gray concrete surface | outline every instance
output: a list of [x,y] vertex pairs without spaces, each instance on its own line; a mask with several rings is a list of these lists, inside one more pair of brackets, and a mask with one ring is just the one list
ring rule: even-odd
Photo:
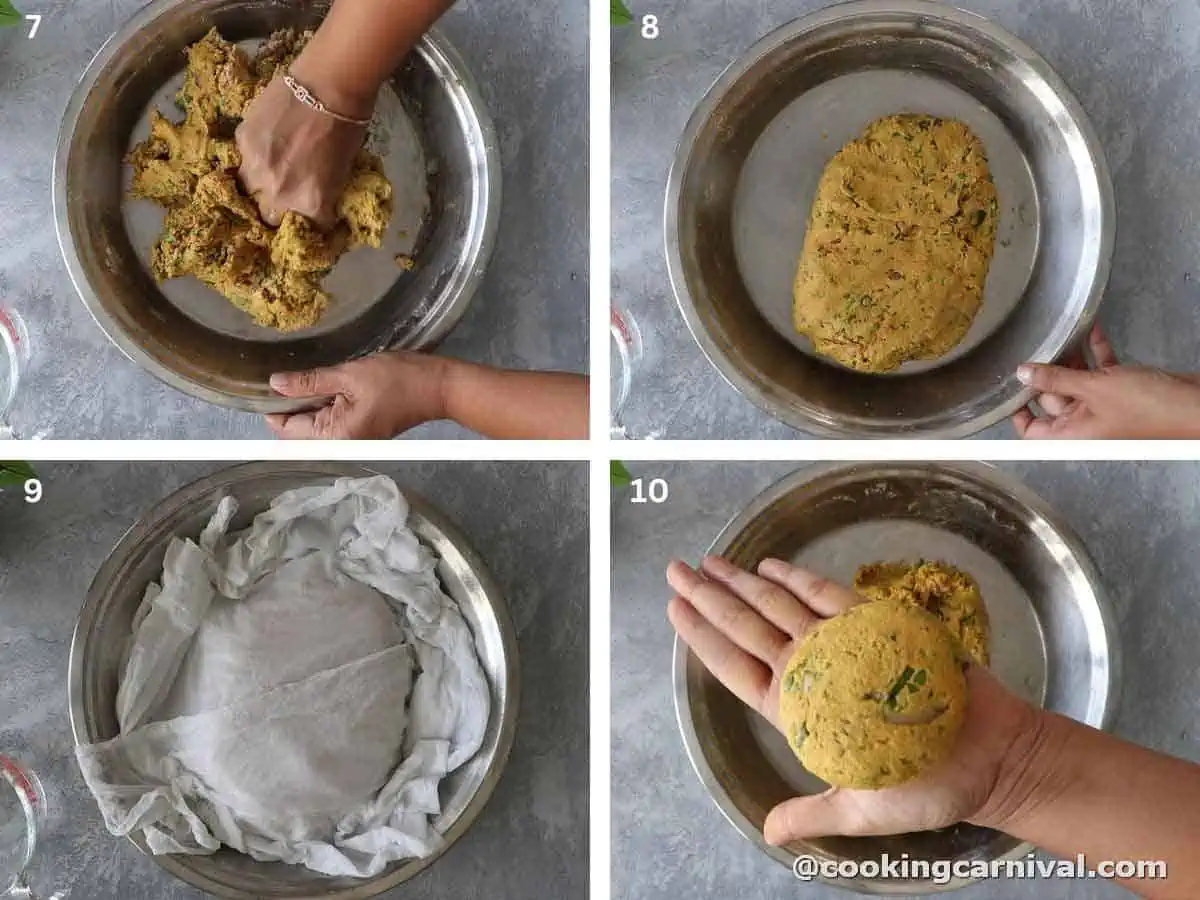
[[[1123,359],[1194,372],[1200,333],[1200,183],[1185,176],[1200,150],[1200,124],[1193,112],[1200,103],[1200,8],[1188,0],[954,0],[956,5],[987,15],[1028,42],[1050,62],[1080,100],[1097,131],[1112,170],[1119,214],[1113,273],[1100,318]],[[761,36],[798,16],[829,4],[820,0],[745,0],[638,0],[635,14],[656,13],[662,32],[657,41],[642,40],[632,28],[613,32],[613,298],[629,307],[645,333],[646,357],[631,403],[621,418],[629,437],[786,439],[804,436],[761,412],[724,382],[695,345],[674,305],[662,249],[662,202],[675,145],[694,106],[721,71]],[[1006,423],[984,432],[983,437],[1010,438],[1012,431]]]
[[[518,632],[522,677],[520,714],[513,755],[495,794],[475,825],[429,870],[385,896],[412,898],[491,897],[514,900],[538,897],[586,900],[588,881],[588,573],[587,465],[579,463],[384,463],[371,466],[418,490],[458,524],[485,561],[507,597]],[[68,891],[65,900],[186,900],[206,895],[177,881],[127,842],[109,835],[75,765],[67,705],[67,665],[72,629],[92,575],[126,529],[166,494],[222,466],[211,464],[45,464],[37,466],[44,481],[45,500],[31,507],[10,490],[0,495],[0,751],[27,762],[43,780],[48,794],[49,817],[35,864],[34,884],[47,898],[53,889]]]
[[[614,900],[735,897],[762,900],[796,897],[838,900],[848,895],[833,887],[798,884],[791,874],[742,838],[723,818],[689,765],[675,719],[670,664],[673,634],[664,614],[669,595],[662,571],[672,556],[696,562],[723,526],[759,492],[802,464],[797,463],[630,463],[634,476],[667,478],[671,491],[666,505],[630,505],[626,491],[614,493],[612,652],[612,877]],[[1194,553],[1200,536],[1200,465],[1189,463],[1025,463],[999,465],[1038,491],[1080,535],[1092,555],[1116,609],[1125,674],[1115,731],[1144,745],[1200,763],[1200,673],[1193,648],[1200,642],[1200,577]],[[1114,885],[1091,881],[997,882],[979,884],[954,895],[965,900],[1014,900],[1049,897],[1093,900],[1131,896]]]
[[[5,136],[0,158],[0,305],[13,305],[29,323],[35,357],[9,420],[19,436],[59,438],[261,438],[271,436],[259,417],[215,407],[172,390],[142,371],[109,343],[75,294],[59,252],[52,220],[50,189],[53,156],[63,111],[76,81],[106,38],[141,5],[143,0],[25,0],[16,4],[25,12],[45,15],[38,37],[27,41],[23,29],[0,29],[0,119]],[[499,133],[505,194],[496,252],[486,280],[464,320],[443,345],[442,353],[493,365],[582,372],[587,370],[588,180],[587,0],[513,6],[463,0],[443,18],[442,29],[461,51],[480,86]],[[467,432],[446,422],[415,429],[410,437],[443,438],[466,436]]]

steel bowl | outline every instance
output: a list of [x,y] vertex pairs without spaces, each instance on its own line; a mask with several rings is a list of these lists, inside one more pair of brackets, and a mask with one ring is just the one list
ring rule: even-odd
[[[1116,711],[1121,664],[1113,614],[1098,574],[1079,538],[1036,494],[1009,476],[983,463],[914,463],[815,464],[789,475],[759,495],[723,529],[709,550],[751,570],[766,556],[791,560],[848,584],[859,565],[881,560],[940,559],[971,573],[979,582],[991,620],[991,669],[1008,687],[1029,701],[1098,728],[1109,728]],[[828,787],[802,768],[780,733],[723,687],[678,639],[673,658],[676,713],[692,765],[729,823],[773,859],[790,867],[799,854],[827,860],[879,860],[885,852],[894,860],[906,853],[914,860],[989,860],[1023,856],[1031,847],[1005,834],[963,823],[940,831],[867,838],[829,837],[778,848],[767,845],[761,833],[768,811],[790,797],[818,793]],[[835,885],[874,894],[921,894],[959,888],[972,882],[960,879],[947,883],[888,879],[839,879]]]
[[[765,36],[718,78],[695,110],[681,138],[669,176],[665,212],[666,257],[675,297],[691,334],[727,382],[769,414],[790,426],[824,437],[963,437],[998,423],[1030,401],[1032,395],[1014,376],[1020,362],[1051,362],[1083,338],[1095,317],[1109,273],[1115,228],[1113,189],[1101,147],[1078,102],[1045,61],[1024,43],[978,15],[926,0],[856,0],[807,15]],[[887,376],[858,373],[819,356],[792,325],[792,285],[817,184],[831,157],[876,118],[902,112],[922,112],[961,119],[981,138],[987,150],[1001,205],[997,247],[980,312],[961,344],[940,360],[908,363]]]
[[130,177],[122,157],[147,128],[148,109],[170,103],[170,86],[181,78],[185,49],[214,27],[233,42],[261,40],[280,28],[316,28],[329,8],[327,0],[303,4],[281,0],[154,0],[134,15],[100,49],[82,77],[65,111],[54,165],[53,192],[57,236],[75,289],[100,327],[126,356],[172,387],[216,404],[256,412],[293,412],[313,402],[278,397],[267,385],[270,373],[332,365],[390,347],[429,348],[441,340],[461,318],[479,287],[495,243],[500,202],[500,168],[497,138],[475,82],[458,52],[435,30],[426,35],[383,90],[370,143],[378,137],[397,195],[397,217],[417,200],[404,201],[413,181],[424,183],[429,208],[413,222],[394,222],[384,248],[394,240],[410,241],[416,271],[403,272],[389,253],[368,249],[352,250],[325,280],[334,300],[320,324],[307,330],[283,334],[257,325],[193,277],[157,284],[145,263],[162,215],[146,200],[134,216],[124,194]]
[[[242,900],[313,898],[351,900],[373,897],[400,885],[434,863],[477,819],[497,785],[512,748],[518,711],[519,680],[516,633],[505,601],[481,559],[452,524],[427,501],[404,488],[411,510],[409,524],[421,540],[439,556],[438,573],[443,588],[459,605],[474,634],[483,670],[491,685],[493,706],[482,746],[473,759],[441,782],[442,813],[434,822],[446,841],[441,851],[423,859],[397,862],[372,879],[334,878],[298,866],[260,862],[226,847],[211,856],[151,856],[162,868],[199,889],[221,897]],[[119,735],[115,709],[123,649],[132,631],[132,621],[147,585],[160,577],[167,544],[175,537],[196,539],[224,496],[234,496],[241,506],[231,528],[243,529],[282,492],[307,485],[333,482],[336,478],[373,476],[372,470],[346,463],[249,463],[226,469],[185,487],[164,499],[128,530],[99,569],[88,591],[72,640],[69,669],[70,715],[75,744],[103,742]],[[144,853],[151,855],[140,836],[130,839]]]

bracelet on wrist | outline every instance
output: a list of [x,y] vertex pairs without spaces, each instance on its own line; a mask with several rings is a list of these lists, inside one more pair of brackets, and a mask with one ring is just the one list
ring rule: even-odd
[[288,72],[283,78],[284,84],[288,87],[299,102],[318,112],[345,123],[357,126],[364,127],[370,124],[370,118],[360,119],[347,116],[330,109],[306,87],[299,82]]

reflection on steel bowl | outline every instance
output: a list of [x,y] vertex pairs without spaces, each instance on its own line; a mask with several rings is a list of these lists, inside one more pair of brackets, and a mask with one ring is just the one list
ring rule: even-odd
[[[720,76],[696,109],[681,138],[668,183],[665,214],[666,255],[674,294],[692,335],[722,377],[766,412],[795,428],[826,437],[964,437],[997,423],[1027,403],[1032,395],[1014,376],[1020,362],[1052,362],[1084,336],[1096,314],[1108,278],[1115,231],[1114,192],[1100,145],[1082,109],[1046,62],[1029,47],[982,17],[926,0],[855,0],[803,17],[764,37]],[[891,375],[859,374],[818,356],[792,326],[792,285],[818,180],[833,155],[875,119],[901,112],[919,112],[962,120],[983,140],[1000,197],[998,242],[980,311],[962,343],[939,360],[907,363]]]
[[[1109,728],[1115,713],[1121,672],[1113,615],[1094,566],[1078,537],[1028,487],[982,463],[918,463],[815,464],[789,475],[759,495],[725,527],[709,550],[749,570],[767,556],[790,560],[847,583],[859,565],[881,559],[938,558],[971,573],[977,579],[992,622],[991,670],[1005,685],[1029,701],[1095,727]],[[761,830],[769,810],[790,797],[818,793],[827,787],[800,766],[783,737],[715,680],[678,638],[674,650],[674,689],[677,716],[690,762],[729,823],[772,858],[790,868],[800,854],[823,860],[879,860],[884,853],[897,860],[907,853],[914,860],[986,860],[1019,857],[1031,848],[1005,834],[966,824],[937,831],[870,838],[828,837],[777,848],[765,844]],[[875,894],[921,894],[966,886],[968,879],[947,883],[881,878],[836,881],[837,885]]]
[[[459,605],[476,638],[479,660],[492,687],[494,709],[480,750],[473,759],[442,781],[442,814],[435,824],[446,842],[443,850],[425,859],[396,862],[375,878],[361,880],[324,876],[299,866],[261,862],[227,848],[209,856],[153,856],[154,861],[177,877],[205,891],[226,898],[330,898],[364,900],[394,888],[431,865],[474,823],[497,785],[513,745],[518,704],[517,636],[505,602],[483,563],[455,527],[423,499],[404,488],[411,510],[409,523],[418,537],[439,556],[438,574],[444,589]],[[115,705],[123,651],[146,586],[161,575],[166,547],[174,537],[197,537],[224,496],[234,496],[241,506],[231,529],[243,529],[283,491],[342,478],[377,474],[360,466],[328,463],[250,463],[221,471],[185,487],[162,501],[126,533],[95,576],[80,614],[71,646],[69,684],[72,729],[76,743],[93,743],[117,736]],[[141,851],[149,852],[140,838],[130,838]]]

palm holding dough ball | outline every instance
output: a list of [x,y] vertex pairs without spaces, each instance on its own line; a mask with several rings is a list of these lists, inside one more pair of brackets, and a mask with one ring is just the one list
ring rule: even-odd
[[780,724],[793,751],[808,770],[834,786],[859,789],[887,788],[916,778],[949,756],[966,717],[967,689],[962,648],[938,618],[920,608],[896,599],[863,604],[818,625],[798,644],[781,680]]

